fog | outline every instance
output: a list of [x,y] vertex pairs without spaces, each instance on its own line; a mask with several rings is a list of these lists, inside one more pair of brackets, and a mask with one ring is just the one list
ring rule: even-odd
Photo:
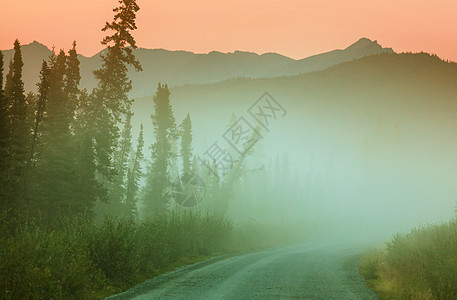
[[[281,222],[302,221],[314,228],[327,228],[344,232],[365,232],[386,237],[393,233],[424,224],[449,220],[453,216],[456,203],[457,143],[455,134],[457,127],[456,89],[443,82],[431,82],[429,77],[410,76],[405,82],[404,72],[378,75],[379,72],[355,72],[345,66],[296,77],[286,77],[275,79],[237,79],[209,85],[190,85],[172,88],[170,98],[178,124],[189,112],[192,120],[194,155],[203,156],[206,150],[215,142],[236,154],[223,137],[233,116],[245,118],[254,127],[259,125],[247,110],[267,91],[286,111],[271,119],[268,129],[258,127],[262,136],[245,158],[246,170],[236,187],[228,209],[230,217],[236,221]],[[153,143],[150,117],[153,97],[136,99],[133,109],[135,113],[133,129],[137,129],[142,122],[145,127],[146,145]],[[211,199],[204,197],[201,207],[205,207]]]

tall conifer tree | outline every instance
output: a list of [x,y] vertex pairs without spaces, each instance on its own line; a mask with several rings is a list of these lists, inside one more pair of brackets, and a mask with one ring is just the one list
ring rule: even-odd
[[8,98],[9,106],[8,105],[9,129],[9,145],[8,150],[9,170],[8,174],[9,190],[8,195],[11,207],[23,207],[25,198],[23,193],[24,183],[24,175],[27,157],[27,150],[29,134],[26,120],[27,112],[26,99],[24,93],[24,84],[22,78],[22,71],[23,65],[20,42],[17,39],[14,43],[14,53],[7,79],[5,90],[5,94]]
[[27,166],[26,176],[29,177],[30,170],[32,166],[33,162],[36,158],[37,145],[39,142],[39,138],[41,134],[41,127],[45,114],[47,101],[50,87],[49,84],[49,76],[50,70],[46,61],[42,61],[42,67],[40,73],[40,82],[37,84],[38,88],[38,99],[36,104],[34,122],[32,130],[32,134],[30,146],[29,156]]
[[182,130],[181,145],[181,156],[183,164],[183,171],[182,169],[183,174],[186,173],[190,173],[191,169],[192,146],[192,126],[190,116],[188,113],[186,117],[183,121],[181,125]]
[[80,64],[77,54],[76,47],[76,41],[74,41],[72,47],[68,52],[66,63],[65,78],[64,82],[65,82],[64,92],[68,98],[67,105],[67,110],[69,115],[73,118],[75,113],[80,93],[79,87],[80,79],[81,79],[79,66]]
[[76,51],[76,44],[73,42],[73,47],[69,52],[68,57],[62,49],[57,56],[52,56],[48,79],[49,88],[46,106],[46,117],[43,123],[43,134],[38,172],[39,186],[37,197],[39,207],[43,209],[43,213],[49,216],[72,213],[82,213],[85,209],[76,196],[77,177],[76,160],[76,153],[73,130],[75,113],[79,91],[78,87],[80,78],[79,69],[79,63]]
[[123,214],[125,201],[126,188],[126,184],[128,168],[128,163],[129,157],[131,150],[131,128],[132,130],[131,120],[133,113],[129,111],[127,113],[125,123],[121,133],[120,140],[117,148],[114,154],[114,164],[116,173],[113,180],[110,191],[110,204],[109,208],[111,212],[117,215]]
[[141,164],[144,158],[143,151],[144,144],[143,129],[143,125],[141,124],[139,135],[137,141],[137,146],[135,154],[133,158],[132,165],[128,170],[126,190],[126,195],[125,204],[128,215],[133,216],[137,214],[136,205],[136,198],[139,187],[139,182],[143,174]]
[[65,90],[66,57],[65,53],[62,49],[59,54],[51,57],[51,64],[49,76],[49,90],[47,102],[47,107],[46,118],[43,124],[43,132],[40,162],[38,171],[39,187],[37,197],[38,203],[37,203],[47,217],[57,216],[63,213],[68,213],[70,209],[71,195],[73,179],[73,168],[74,164],[71,152],[71,147],[72,137],[70,131],[70,125],[72,118],[68,96]]
[[96,119],[94,107],[95,99],[94,94],[88,94],[86,90],[81,91],[77,107],[75,119],[73,126],[74,131],[75,159],[76,181],[74,185],[74,193],[79,205],[79,211],[85,211],[89,216],[93,216],[93,209],[97,200],[106,202],[108,198],[106,187],[97,179],[97,158],[95,140],[95,132],[94,128]]
[[3,87],[3,54],[0,50],[0,209],[5,209],[7,205],[6,201],[7,193],[6,189],[8,185],[7,176],[9,167],[8,160],[9,136],[10,131],[8,113],[9,103],[8,99],[5,95]]
[[132,50],[137,48],[136,43],[130,32],[137,28],[135,23],[136,15],[139,9],[135,0],[119,0],[119,6],[114,9],[114,20],[110,23],[106,23],[102,31],[111,31],[112,35],[107,35],[102,41],[103,45],[107,46],[107,52],[101,56],[102,60],[102,67],[98,70],[94,71],[94,75],[98,80],[98,85],[94,91],[95,102],[93,108],[95,112],[94,135],[97,171],[99,177],[105,184],[113,179],[113,175],[116,174],[113,162],[113,153],[116,148],[119,135],[119,125],[125,115],[129,111],[132,100],[128,98],[128,94],[132,87],[131,82],[127,76],[128,66],[133,66],[137,71],[141,71],[141,66],[133,54]]
[[154,113],[152,117],[154,133],[156,140],[152,147],[152,159],[147,178],[143,201],[145,205],[147,214],[165,213],[171,197],[169,189],[171,183],[170,172],[171,162],[175,155],[172,150],[172,143],[177,139],[175,120],[169,98],[170,94],[167,84],[163,85],[159,83],[157,91],[153,98],[154,108]]

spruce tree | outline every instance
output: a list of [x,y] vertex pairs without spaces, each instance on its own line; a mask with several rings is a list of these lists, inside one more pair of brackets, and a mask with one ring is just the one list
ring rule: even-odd
[[[206,185],[205,201],[203,205],[205,207],[211,212],[215,214],[223,215],[226,211],[224,202],[226,200],[221,198],[221,187],[222,183],[219,175],[217,163],[213,161],[207,166],[203,167],[202,178]],[[210,172],[208,169],[209,166]]]
[[8,196],[11,208],[24,208],[24,201],[25,199],[23,191],[24,185],[24,174],[27,158],[27,144],[29,136],[28,128],[26,120],[27,113],[26,98],[24,94],[24,84],[22,78],[22,71],[23,65],[20,42],[17,39],[14,43],[14,53],[7,79],[5,90],[5,94],[8,99],[9,104],[8,108],[9,128],[9,139],[8,154],[9,166],[8,175],[9,189]]
[[118,0],[120,5],[112,10],[115,12],[114,19],[111,23],[106,23],[102,31],[112,31],[113,33],[105,37],[102,41],[102,45],[107,46],[106,54],[101,55],[102,61],[102,67],[93,73],[98,81],[98,85],[93,92],[95,101],[93,108],[95,113],[94,124],[94,137],[96,158],[97,172],[100,182],[108,186],[108,184],[116,173],[113,163],[113,152],[117,145],[117,140],[119,136],[119,126],[127,112],[129,111],[132,100],[127,97],[132,87],[127,75],[128,70],[127,66],[133,66],[137,71],[141,71],[141,66],[134,56],[132,50],[137,48],[136,43],[130,32],[137,28],[135,23],[136,15],[139,8],[135,0]]
[[124,209],[123,209],[126,191],[126,184],[128,168],[128,163],[129,155],[131,151],[131,128],[132,130],[131,120],[133,113],[129,111],[126,116],[125,124],[124,125],[117,148],[114,154],[114,164],[116,173],[112,182],[110,192],[110,204],[108,209],[110,209],[110,213],[117,215],[123,214]]
[[76,180],[73,141],[73,137],[70,128],[73,121],[74,114],[75,100],[73,96],[74,90],[68,87],[67,58],[65,53],[62,49],[59,54],[51,58],[51,64],[49,76],[49,90],[47,102],[46,118],[43,124],[43,135],[41,148],[39,171],[39,188],[37,199],[39,202],[39,206],[43,209],[43,213],[49,217],[57,216],[75,211],[75,206],[78,206],[74,197],[74,184]]
[[141,164],[144,158],[143,151],[144,144],[143,129],[143,125],[141,124],[139,135],[137,141],[137,146],[136,150],[131,167],[128,170],[126,190],[126,194],[125,203],[127,215],[132,216],[136,215],[137,212],[136,207],[136,198],[139,187],[139,182],[143,174]]
[[[12,91],[13,77],[14,71],[13,62],[13,58],[11,58],[9,62],[8,71],[8,73],[6,73],[6,78],[5,76],[6,81],[5,82],[4,93],[5,97],[9,99],[11,98],[9,94],[10,91]],[[9,106],[8,104],[8,108],[9,110]]]
[[9,136],[10,129],[9,126],[8,113],[9,103],[8,99],[5,95],[3,87],[3,54],[0,50],[0,210],[6,208],[7,204],[6,202],[7,192],[6,190],[8,185],[7,176],[9,167],[8,160]]
[[50,70],[46,61],[42,61],[42,67],[40,73],[40,82],[37,84],[38,88],[38,98],[35,109],[35,116],[33,125],[31,142],[28,161],[27,164],[27,178],[30,171],[30,169],[35,158],[36,161],[36,152],[38,141],[40,136],[41,130],[40,126],[44,118],[49,90],[50,89],[49,82],[49,74]]
[[153,98],[154,106],[154,113],[152,117],[155,139],[155,143],[151,146],[152,154],[152,160],[150,165],[143,197],[143,201],[146,209],[146,214],[165,213],[167,209],[171,196],[169,189],[171,185],[170,170],[172,160],[175,155],[172,150],[172,143],[177,139],[175,120],[169,98],[170,94],[167,84],[163,85],[159,83],[157,91]]
[[73,117],[77,106],[78,100],[80,94],[79,85],[81,79],[79,66],[80,64],[77,54],[76,47],[76,41],[74,41],[72,47],[68,52],[66,63],[65,77],[64,84],[65,82],[64,91],[68,98],[67,103],[67,113]]
[[73,124],[74,132],[75,158],[75,163],[76,181],[74,184],[74,194],[79,206],[77,211],[83,211],[93,218],[93,210],[97,200],[107,203],[108,197],[106,188],[97,178],[98,162],[97,157],[95,139],[95,129],[94,129],[96,118],[94,108],[95,99],[93,94],[88,94],[86,90],[82,90],[80,94],[76,112],[75,120]]
[[195,174],[200,174],[201,172],[200,170],[198,157],[195,155],[193,155],[192,163],[191,168],[192,172]]
[[28,179],[30,164],[30,154],[32,151],[31,146],[32,148],[32,144],[34,137],[34,132],[38,105],[40,98],[38,94],[34,92],[28,92],[25,98],[26,100],[26,125],[28,134],[27,137],[27,152],[25,165],[24,178],[24,191],[27,196],[28,183]]
[[182,132],[181,143],[181,156],[183,164],[182,174],[183,172],[183,174],[192,172],[191,171],[191,167],[192,147],[192,126],[190,116],[188,113],[186,117],[183,121],[181,125]]

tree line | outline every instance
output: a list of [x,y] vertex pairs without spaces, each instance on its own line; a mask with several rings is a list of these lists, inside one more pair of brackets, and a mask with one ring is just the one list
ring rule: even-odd
[[[114,215],[135,216],[141,179],[143,175],[142,167],[144,142],[142,125],[134,149],[132,144],[131,106],[133,101],[128,95],[132,88],[127,72],[129,66],[141,72],[141,65],[131,50],[138,48],[131,32],[136,29],[135,18],[139,8],[134,0],[121,0],[114,10],[114,21],[106,23],[102,30],[110,32],[101,42],[108,49],[101,57],[102,63],[101,68],[93,72],[98,82],[97,86],[91,91],[79,88],[80,79],[79,62],[75,42],[69,51],[53,52],[48,61],[43,61],[37,91],[25,94],[22,76],[23,62],[19,40],[14,41],[14,55],[10,62],[4,85],[3,82],[3,56],[0,51],[0,172],[0,203],[2,211],[7,211],[11,218],[41,217],[45,219],[51,219],[64,215],[83,215],[94,218],[97,202],[108,203],[107,209]],[[170,161],[175,155],[170,145],[181,136],[184,169],[188,171],[191,152],[191,126],[190,115],[184,120],[182,133],[176,125],[170,103],[168,86],[159,84],[154,100],[155,113],[152,118],[156,141],[153,146],[151,166],[147,171],[146,209],[156,212],[164,212],[170,195],[166,189],[170,180],[169,171]]]
[[[3,56],[0,51],[0,72],[0,207],[11,219],[24,220],[37,217],[50,220],[69,215],[81,215],[90,218],[107,213],[118,216],[134,217],[138,215],[137,202],[141,201],[144,216],[165,213],[172,207],[172,195],[170,190],[172,175],[199,172],[208,184],[208,207],[214,212],[226,214],[234,184],[239,181],[243,168],[243,158],[229,171],[224,181],[218,176],[216,162],[210,166],[213,172],[205,172],[199,169],[198,159],[192,154],[192,123],[189,115],[177,126],[170,100],[170,92],[167,85],[159,83],[153,101],[152,127],[148,126],[145,133],[142,124],[135,144],[132,137],[132,114],[131,107],[134,100],[128,97],[133,85],[127,75],[129,66],[138,71],[142,70],[140,62],[134,57],[133,50],[137,48],[132,32],[136,27],[135,19],[139,8],[135,0],[119,0],[119,6],[114,9],[114,20],[106,23],[102,31],[109,32],[100,43],[107,48],[101,56],[101,67],[93,72],[97,81],[96,87],[91,91],[79,87],[81,77],[75,41],[69,51],[53,51],[49,59],[42,64],[36,92],[25,94],[22,70],[24,65],[19,40],[14,41],[14,53],[3,85]],[[148,166],[144,168],[144,134],[155,135]],[[183,166],[177,166],[178,158]]]

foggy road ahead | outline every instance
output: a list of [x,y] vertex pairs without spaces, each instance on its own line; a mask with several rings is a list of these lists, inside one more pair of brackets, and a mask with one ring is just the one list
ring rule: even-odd
[[109,299],[165,299],[169,298],[184,299],[352,299],[377,299],[376,295],[367,288],[357,271],[360,254],[365,248],[361,246],[354,247],[350,241],[338,242],[328,240],[309,242],[304,244],[278,248],[238,255],[218,257],[179,269],[147,281],[122,294],[113,296]]

